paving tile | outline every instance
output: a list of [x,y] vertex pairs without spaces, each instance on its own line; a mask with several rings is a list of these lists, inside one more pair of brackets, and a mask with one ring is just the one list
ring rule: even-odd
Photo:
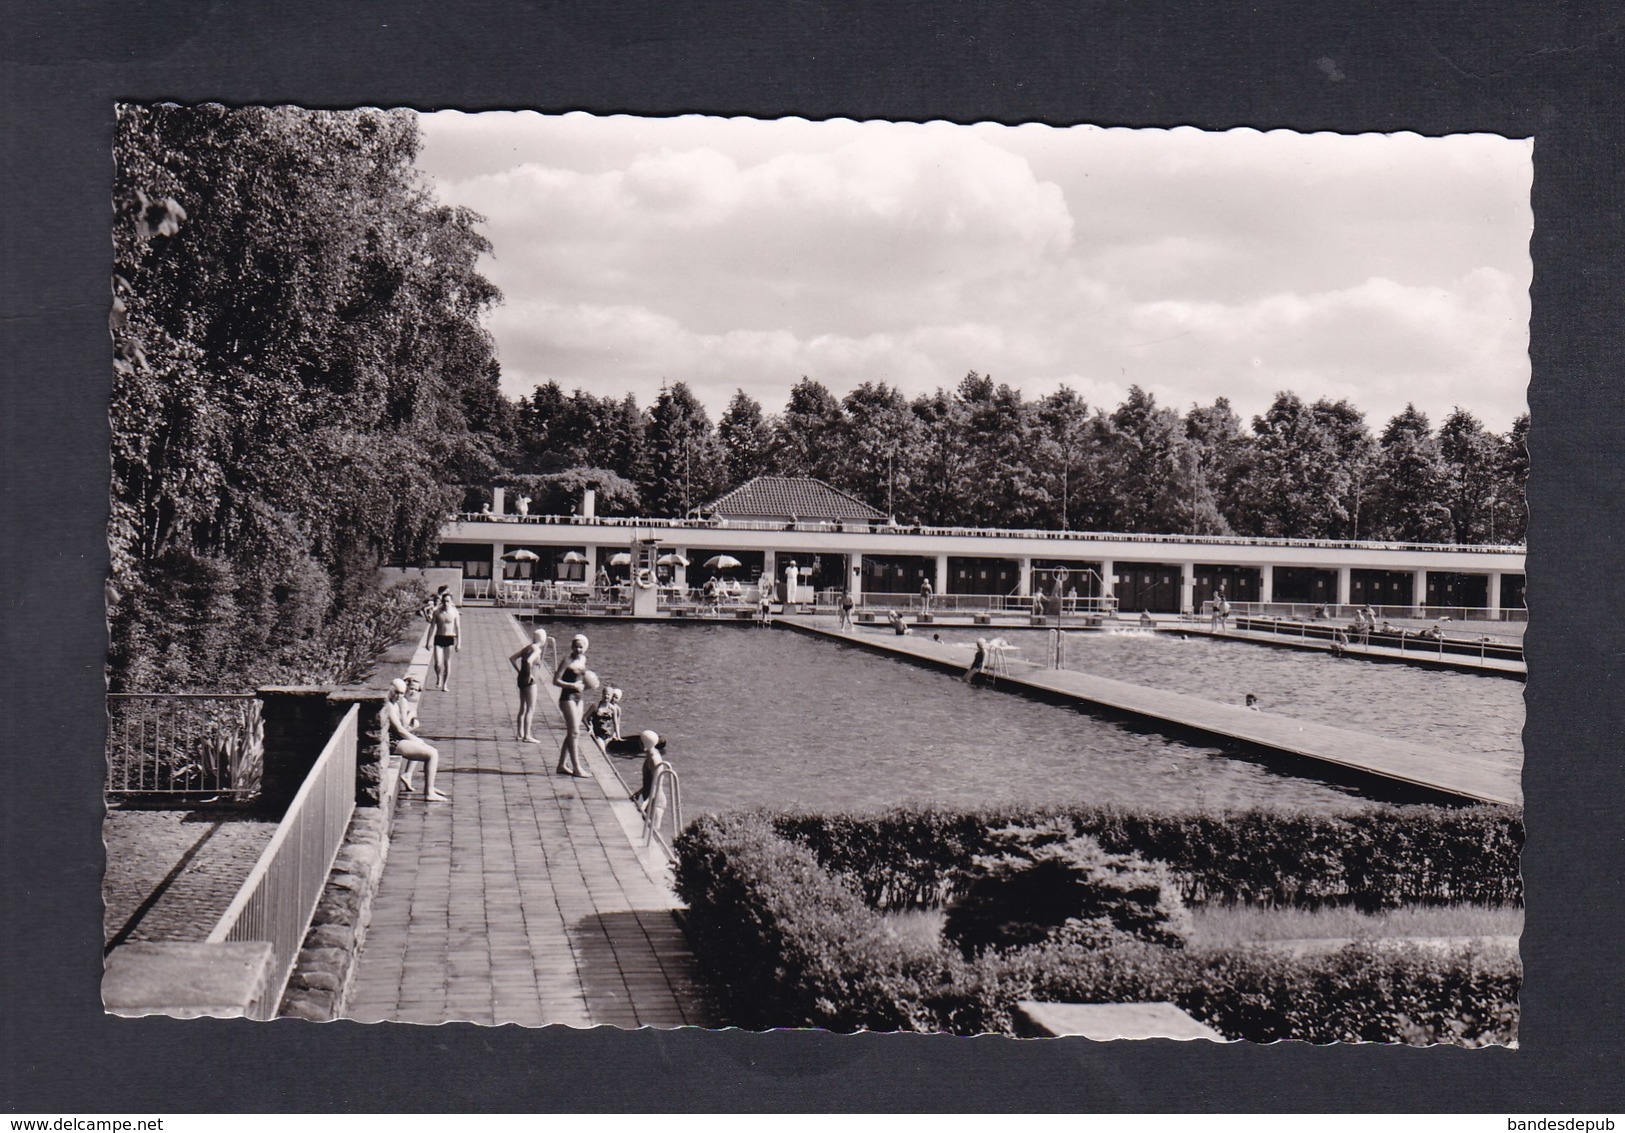
[[427,1022],[457,1019],[487,1024],[674,1027],[704,1022],[693,978],[694,960],[670,914],[676,898],[645,873],[602,785],[552,774],[561,735],[557,710],[544,700],[537,713],[542,745],[521,745],[507,738],[514,706],[508,658],[523,637],[506,611],[472,607],[463,611],[463,651],[455,658],[452,691],[425,695],[423,734],[442,751],[442,780],[454,801],[444,806],[402,801],[348,1012],[354,1018]]

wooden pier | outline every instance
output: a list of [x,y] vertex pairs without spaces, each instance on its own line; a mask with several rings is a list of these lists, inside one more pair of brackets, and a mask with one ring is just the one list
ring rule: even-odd
[[[1463,800],[1522,806],[1521,769],[1494,764],[1488,757],[1468,755],[1230,705],[1077,671],[1048,669],[1030,662],[1009,660],[996,684],[1017,691],[1075,702],[1276,753],[1301,758]],[[938,668],[962,672],[970,659],[965,649],[919,636],[888,636],[873,631],[843,632],[810,617],[775,618],[776,623],[807,633]]]

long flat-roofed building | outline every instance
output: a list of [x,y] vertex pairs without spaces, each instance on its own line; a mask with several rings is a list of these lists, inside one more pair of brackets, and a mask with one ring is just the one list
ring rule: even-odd
[[[727,493],[689,518],[598,517],[589,493],[578,516],[521,516],[503,514],[503,492],[495,490],[491,513],[461,514],[445,526],[434,566],[461,566],[466,579],[591,579],[611,557],[641,541],[656,540],[662,553],[671,556],[672,585],[695,586],[707,577],[702,564],[725,554],[740,562],[734,576],[772,583],[793,560],[807,585],[820,594],[848,589],[873,603],[916,596],[925,580],[944,603],[1026,599],[1060,585],[1081,600],[1107,598],[1123,611],[1165,613],[1194,610],[1221,593],[1234,603],[1344,607],[1368,604],[1385,612],[1454,611],[1456,616],[1500,618],[1524,609],[1525,549],[1521,547],[945,527],[900,526],[868,504],[813,478],[761,477]],[[504,561],[504,555],[524,548],[537,554],[535,562]]]

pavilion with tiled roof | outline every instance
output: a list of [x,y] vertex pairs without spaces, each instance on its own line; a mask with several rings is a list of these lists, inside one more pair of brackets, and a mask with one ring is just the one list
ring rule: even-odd
[[791,521],[824,521],[868,524],[886,520],[885,514],[855,497],[812,477],[761,476],[753,479],[725,494],[702,509],[704,515],[725,519]]

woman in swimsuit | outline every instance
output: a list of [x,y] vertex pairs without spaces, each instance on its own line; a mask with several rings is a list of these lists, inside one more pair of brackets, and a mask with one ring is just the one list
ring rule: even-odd
[[589,727],[592,735],[601,741],[621,740],[621,690],[605,685],[601,700],[588,718]]
[[519,742],[536,743],[540,742],[533,734],[533,717],[537,691],[537,673],[541,671],[543,652],[547,637],[545,630],[537,628],[532,631],[532,640],[510,657],[510,663],[517,671],[517,685],[519,696],[519,709],[516,721],[516,738]]
[[588,640],[583,634],[572,637],[570,655],[561,663],[554,677],[554,685],[560,689],[559,706],[566,729],[556,773],[584,778],[589,776],[581,767],[578,743],[584,714],[583,695],[587,687],[588,672],[586,662]]

